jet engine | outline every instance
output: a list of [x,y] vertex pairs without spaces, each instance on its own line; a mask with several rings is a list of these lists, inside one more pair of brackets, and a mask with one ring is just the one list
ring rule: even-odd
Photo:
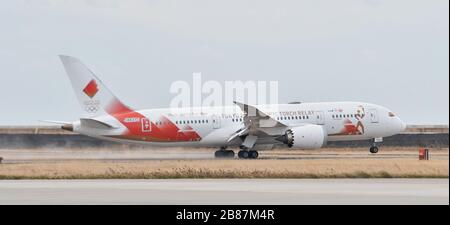
[[291,148],[308,149],[314,149],[322,147],[326,140],[326,133],[322,126],[310,124],[311,125],[305,125],[291,128],[285,132],[286,133],[276,140],[281,141],[286,144]]

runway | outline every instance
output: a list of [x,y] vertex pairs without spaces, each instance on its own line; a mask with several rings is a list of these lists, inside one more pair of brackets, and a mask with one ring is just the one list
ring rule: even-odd
[[[94,148],[90,149],[67,149],[50,148],[46,149],[0,149],[0,155],[3,159],[3,163],[20,163],[43,162],[55,162],[65,160],[98,160],[119,162],[124,161],[163,160],[190,160],[194,159],[203,160],[209,160],[214,159],[214,149],[118,149],[98,149]],[[370,154],[367,148],[327,148],[315,150],[282,150],[260,151],[259,159],[296,160],[338,159],[417,159],[418,155],[418,148],[405,148],[385,147],[377,154]],[[430,154],[433,159],[445,160],[449,160],[449,153],[448,148],[440,148],[436,149],[432,149]]]
[[0,180],[0,204],[215,204],[325,204],[449,204],[449,179],[173,179],[153,180],[148,180]]

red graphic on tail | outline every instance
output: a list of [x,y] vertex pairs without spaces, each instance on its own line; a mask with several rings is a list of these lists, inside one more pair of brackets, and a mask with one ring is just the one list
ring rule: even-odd
[[96,94],[98,91],[99,90],[95,80],[93,78],[86,86],[83,90],[84,93],[91,98],[93,98]]

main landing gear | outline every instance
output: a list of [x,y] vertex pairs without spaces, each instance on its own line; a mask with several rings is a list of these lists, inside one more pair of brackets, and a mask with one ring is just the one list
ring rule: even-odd
[[235,154],[233,150],[227,150],[226,147],[222,147],[221,149],[215,152],[215,157],[218,158],[234,158],[235,156]]
[[253,150],[242,150],[238,152],[238,157],[242,159],[254,159],[258,158],[259,154],[257,151]]
[[[254,159],[258,158],[259,154],[257,151],[253,150],[251,150],[243,149],[238,152],[238,157],[241,159]],[[234,158],[235,156],[235,154],[233,150],[227,150],[226,147],[222,147],[221,149],[215,152],[215,157],[218,158]]]

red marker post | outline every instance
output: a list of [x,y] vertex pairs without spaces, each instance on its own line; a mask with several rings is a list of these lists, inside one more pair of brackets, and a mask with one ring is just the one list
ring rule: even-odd
[[419,151],[419,160],[429,160],[429,150],[425,148],[420,148]]

